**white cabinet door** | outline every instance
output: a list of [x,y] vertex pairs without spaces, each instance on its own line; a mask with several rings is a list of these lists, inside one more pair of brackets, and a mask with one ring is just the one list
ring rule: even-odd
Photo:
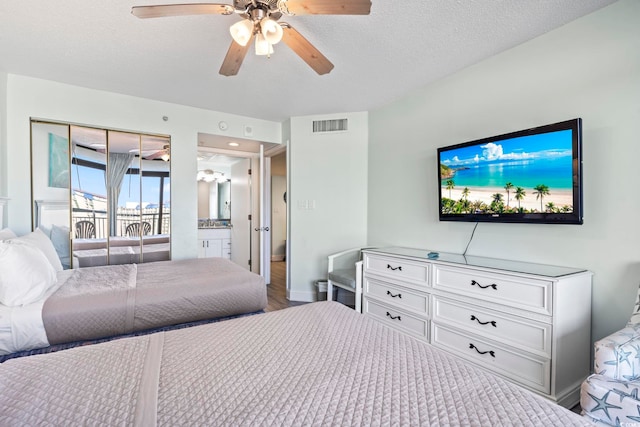
[[222,239],[199,239],[199,258],[212,257],[223,257],[222,243]]
[[200,258],[204,258],[207,256],[206,251],[206,246],[207,240],[205,239],[198,239],[198,257]]
[[198,258],[211,257],[219,257],[230,258],[231,238],[231,233],[229,228],[214,228],[212,229],[199,229],[198,232],[198,252]]

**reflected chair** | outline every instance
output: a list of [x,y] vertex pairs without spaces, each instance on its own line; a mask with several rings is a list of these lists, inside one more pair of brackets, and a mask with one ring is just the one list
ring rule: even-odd
[[333,286],[355,293],[355,310],[362,314],[362,295],[363,291],[362,286],[362,248],[355,248],[336,253],[328,256],[327,300],[333,300]]
[[151,234],[151,224],[145,221],[141,222],[137,222],[129,224],[126,228],[125,233],[127,236],[136,237],[142,236],[140,232],[142,228],[142,235],[147,235]]
[[82,220],[75,223],[75,238],[96,238],[95,226],[92,221]]

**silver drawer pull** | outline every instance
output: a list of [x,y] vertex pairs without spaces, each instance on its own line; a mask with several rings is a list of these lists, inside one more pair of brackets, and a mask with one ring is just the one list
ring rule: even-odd
[[395,294],[395,295],[390,292],[392,291],[387,291],[387,293],[385,293],[393,298],[397,298],[396,297],[401,299],[402,298],[402,294],[401,293]]
[[387,264],[387,269],[392,269],[390,270],[395,271],[397,270],[402,271],[402,266],[395,267],[395,268],[393,267],[389,264]]
[[481,284],[474,280],[471,280],[471,286],[477,286],[482,289],[485,289],[490,287],[494,289],[495,290],[497,290],[497,284],[492,284],[483,286]]
[[480,354],[484,354],[488,353],[493,357],[495,358],[495,354],[493,350],[485,351],[481,351],[472,343],[470,343],[469,346],[470,349],[474,349]]
[[497,327],[497,325],[496,321],[489,321],[483,322],[478,319],[475,315],[471,315],[470,320],[473,321],[475,320],[476,321],[481,325],[485,325],[490,324],[494,327]]
[[401,317],[400,315],[396,316],[392,316],[389,312],[386,312],[386,316],[392,319],[393,320],[397,320],[401,321]]

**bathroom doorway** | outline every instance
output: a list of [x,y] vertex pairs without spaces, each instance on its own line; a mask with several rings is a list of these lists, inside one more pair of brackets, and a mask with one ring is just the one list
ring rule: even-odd
[[[236,138],[223,137],[218,135],[198,134],[198,169],[209,167],[217,172],[226,173],[223,169],[227,168],[231,184],[231,192],[230,207],[232,220],[230,225],[235,237],[231,244],[231,253],[233,258],[234,248],[238,245],[247,244],[249,257],[247,262],[251,271],[263,275],[267,284],[270,284],[270,270],[273,254],[271,240],[273,226],[272,221],[271,160],[274,155],[280,153],[286,153],[286,147],[279,144],[267,143]],[[246,179],[248,188],[249,198],[247,216],[237,216],[239,206],[234,199],[234,180],[239,184],[245,179],[234,179],[240,169],[247,170],[248,175]],[[234,223],[242,220],[248,224],[245,236],[241,237]],[[280,235],[282,227],[278,221],[276,228]],[[237,167],[240,163],[249,165],[249,169],[245,166]],[[286,240],[286,225],[284,225],[285,237],[282,243]],[[283,210],[279,205],[279,213],[282,214]],[[246,226],[242,225],[244,231]]]

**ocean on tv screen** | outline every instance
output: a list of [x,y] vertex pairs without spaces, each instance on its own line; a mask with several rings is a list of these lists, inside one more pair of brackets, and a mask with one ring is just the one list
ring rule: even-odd
[[440,170],[442,205],[442,214],[471,213],[569,213],[573,211],[573,198],[572,135],[570,129],[553,132],[526,136],[450,149],[440,153]]

